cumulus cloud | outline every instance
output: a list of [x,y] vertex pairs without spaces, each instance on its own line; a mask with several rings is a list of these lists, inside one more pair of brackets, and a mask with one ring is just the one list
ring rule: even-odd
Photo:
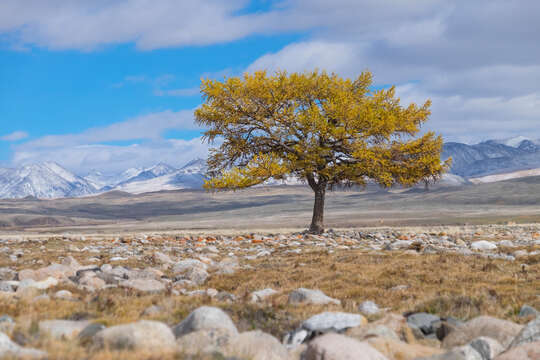
[[[540,79],[540,49],[537,45],[540,26],[536,16],[540,13],[540,2],[533,0],[512,1],[504,0],[453,1],[435,0],[382,1],[378,0],[284,0],[274,3],[264,11],[246,12],[249,0],[219,1],[215,0],[187,1],[164,0],[158,2],[147,0],[92,1],[74,0],[29,1],[5,0],[0,2],[0,31],[19,46],[34,45],[55,49],[75,49],[90,50],[111,44],[134,43],[142,50],[179,46],[206,45],[233,41],[251,35],[302,32],[302,40],[288,45],[277,51],[263,55],[245,69],[250,72],[258,69],[302,71],[320,67],[351,78],[367,68],[373,71],[377,85],[398,84],[404,101],[415,99],[421,103],[427,98],[433,99],[433,115],[429,126],[439,130],[449,139],[480,139],[506,135],[510,132],[540,137],[538,126],[538,96],[537,85]],[[165,90],[161,84],[153,89],[156,96],[192,96],[196,89],[184,88]],[[91,139],[102,130],[94,129],[74,136],[78,145],[86,138]],[[159,127],[142,138],[159,139]],[[134,77],[123,79],[125,83],[149,80]],[[126,131],[142,133],[145,126],[135,127]],[[54,137],[37,140],[52,143],[60,138]],[[73,137],[61,138],[70,142]]]
[[31,0],[22,2],[18,0],[2,0],[0,4],[0,32],[9,33],[16,42],[24,44],[33,44],[54,49],[76,49],[91,50],[104,45],[135,42],[140,49],[147,50],[166,47],[192,45],[204,45],[234,40],[265,29],[264,24],[272,24],[264,13],[240,15],[237,13],[249,3],[244,0],[230,0],[226,1],[212,0],[187,1],[165,0],[156,1],[146,0],[120,0],[116,1],[100,0],[91,1],[81,0],[53,0],[49,1]]
[[0,140],[5,141],[16,141],[24,139],[28,137],[28,133],[23,131],[16,131],[9,134],[2,136],[0,136]]

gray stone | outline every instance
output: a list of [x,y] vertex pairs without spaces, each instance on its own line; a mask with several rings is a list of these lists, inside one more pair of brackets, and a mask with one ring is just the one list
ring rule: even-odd
[[0,292],[14,292],[15,290],[15,288],[12,282],[10,281],[0,281]]
[[202,306],[190,313],[187,318],[173,328],[174,334],[177,338],[192,332],[200,330],[205,330],[222,329],[227,330],[236,335],[238,332],[236,327],[228,315],[219,308],[206,306]]
[[518,316],[521,317],[538,316],[540,313],[539,311],[538,311],[534,308],[528,305],[523,305],[521,308]]
[[72,300],[74,299],[73,295],[70,291],[66,290],[59,290],[54,294],[54,298],[56,299],[65,300]]
[[122,287],[130,288],[141,292],[150,293],[158,293],[164,291],[166,288],[164,284],[157,280],[151,279],[144,279],[140,278],[138,279],[133,279],[121,281],[119,284]]
[[17,273],[13,270],[9,268],[5,267],[1,267],[3,268],[0,268],[0,281],[6,281],[15,280],[17,275]]
[[166,324],[155,321],[142,320],[134,323],[114,326],[100,331],[94,336],[94,345],[98,348],[105,347],[116,350],[130,350],[160,352],[165,352],[172,351],[176,346],[175,337],[171,330]]
[[15,322],[12,317],[11,317],[8,315],[4,315],[0,316],[0,332],[9,333],[12,331],[15,326]]
[[492,360],[504,350],[501,344],[497,341],[491,338],[487,337],[479,337],[470,342],[469,345],[478,352],[481,356],[483,360]]
[[163,264],[169,264],[174,262],[172,260],[168,255],[158,251],[156,252],[155,252],[153,257],[156,262]]
[[497,245],[491,242],[483,240],[479,240],[481,241],[476,241],[471,244],[471,249],[476,250],[486,251],[493,250],[497,249]]
[[335,299],[325,295],[322,291],[303,288],[299,288],[294,290],[289,294],[288,301],[289,304],[312,304],[317,305],[332,304],[339,305],[341,304],[340,300]]
[[261,290],[251,293],[250,301],[254,303],[261,302],[263,301],[267,298],[273,295],[278,293],[279,292],[275,290],[270,288],[266,288],[266,289]]
[[243,359],[260,360],[281,360],[288,359],[288,354],[286,348],[274,337],[259,330],[241,333],[237,336],[232,338],[224,351],[227,356]]
[[343,335],[333,333],[329,333],[318,337],[309,343],[304,355],[304,360],[388,360],[385,356],[365,342],[361,342]]
[[427,313],[415,313],[407,317],[407,324],[413,329],[419,329],[424,336],[430,335],[435,333],[434,329],[432,324],[436,322],[440,321],[440,317]]
[[372,301],[364,301],[358,306],[358,310],[365,315],[373,315],[377,314],[381,311],[380,310],[377,304]]
[[47,353],[39,350],[34,349],[30,349],[24,348],[15,343],[4,333],[0,332],[0,358],[13,359],[44,359],[47,357]]
[[204,283],[209,276],[208,272],[206,270],[196,267],[195,267],[186,271],[183,278],[191,281],[196,285],[200,285],[204,284]]
[[540,341],[540,317],[536,318],[525,325],[525,326],[517,335],[512,341],[509,347],[510,348],[516,347],[524,344],[529,343]]
[[45,320],[39,322],[38,327],[40,332],[48,335],[55,339],[68,340],[75,338],[82,330],[91,323],[88,321],[58,320]]
[[82,330],[79,333],[77,337],[80,343],[82,344],[86,344],[90,343],[95,335],[100,331],[106,328],[103,324],[97,323],[91,323]]
[[224,347],[229,344],[230,339],[236,336],[237,334],[225,329],[212,329],[210,330],[200,330],[189,333],[178,338],[176,342],[178,346],[178,350],[184,355],[197,355],[210,354],[223,351]]
[[367,323],[367,321],[362,315],[358,314],[338,312],[324,312],[313,316],[303,322],[301,326],[305,329],[312,332],[338,332],[343,331],[348,328],[356,327]]
[[174,265],[172,270],[174,275],[181,274],[182,274],[193,268],[199,268],[205,270],[207,270],[208,266],[202,262],[198,260],[194,259],[185,259],[180,261]]

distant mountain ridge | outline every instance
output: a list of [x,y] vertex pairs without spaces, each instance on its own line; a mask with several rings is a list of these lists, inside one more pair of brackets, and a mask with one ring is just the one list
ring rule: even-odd
[[[167,190],[190,189],[201,189],[206,177],[207,167],[205,159],[197,158],[178,168],[160,162],[148,168],[131,168],[117,174],[105,174],[98,170],[92,170],[84,176],[77,175],[63,168],[59,164],[52,162],[25,165],[17,168],[0,168],[0,198],[19,198],[32,197],[44,199],[87,196],[112,191],[121,191],[135,194]],[[502,140],[490,140],[471,145],[453,142],[443,144],[442,160],[452,157],[453,161],[449,174],[445,174],[439,186],[458,186],[469,183],[491,182],[540,174],[540,141],[521,136]],[[285,180],[269,180],[261,186],[288,185],[297,185],[302,183],[297,179],[289,178]]]
[[489,140],[478,144],[470,145],[453,142],[444,143],[441,159],[452,157],[452,164],[450,172],[466,178],[479,177],[496,174],[540,168],[540,141],[528,139],[523,137],[518,137],[504,140]]

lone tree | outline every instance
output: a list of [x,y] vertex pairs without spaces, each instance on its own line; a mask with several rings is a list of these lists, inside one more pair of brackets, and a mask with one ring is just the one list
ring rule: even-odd
[[220,80],[203,80],[201,86],[204,102],[195,112],[196,122],[207,129],[204,134],[205,140],[218,146],[211,151],[208,161],[210,179],[205,184],[206,189],[235,189],[248,187],[261,183],[270,178],[281,179],[291,176],[305,179],[315,194],[312,222],[309,231],[313,233],[323,233],[323,216],[326,190],[338,185],[365,185],[368,178],[387,188],[397,184],[411,186],[425,179],[438,179],[447,167],[440,159],[442,138],[429,131],[418,138],[414,137],[430,114],[430,100],[420,106],[413,104],[403,108],[393,86],[385,90],[371,90],[372,74],[366,71],[353,80],[317,71],[302,73],[277,72],[270,77],[264,70],[241,76]]

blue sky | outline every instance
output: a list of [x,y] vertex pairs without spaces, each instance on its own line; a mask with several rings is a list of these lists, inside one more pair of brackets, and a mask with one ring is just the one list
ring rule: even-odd
[[196,156],[205,156],[208,147],[199,140],[201,131],[192,122],[192,110],[202,102],[197,90],[201,77],[221,78],[259,69],[301,71],[318,68],[336,72],[343,76],[354,77],[367,67],[374,72],[376,85],[396,84],[403,102],[421,102],[430,97],[433,101],[433,114],[428,127],[442,133],[447,140],[473,142],[522,134],[539,138],[540,92],[537,87],[540,77],[539,50],[536,37],[540,30],[535,17],[540,7],[536,1],[480,1],[470,4],[458,1],[340,0],[333,2],[318,0],[249,1],[245,0],[188,2],[168,0],[69,1],[65,0],[5,0],[0,3],[0,163],[5,166],[51,160],[81,174],[95,167],[110,172],[164,161],[179,166]]

